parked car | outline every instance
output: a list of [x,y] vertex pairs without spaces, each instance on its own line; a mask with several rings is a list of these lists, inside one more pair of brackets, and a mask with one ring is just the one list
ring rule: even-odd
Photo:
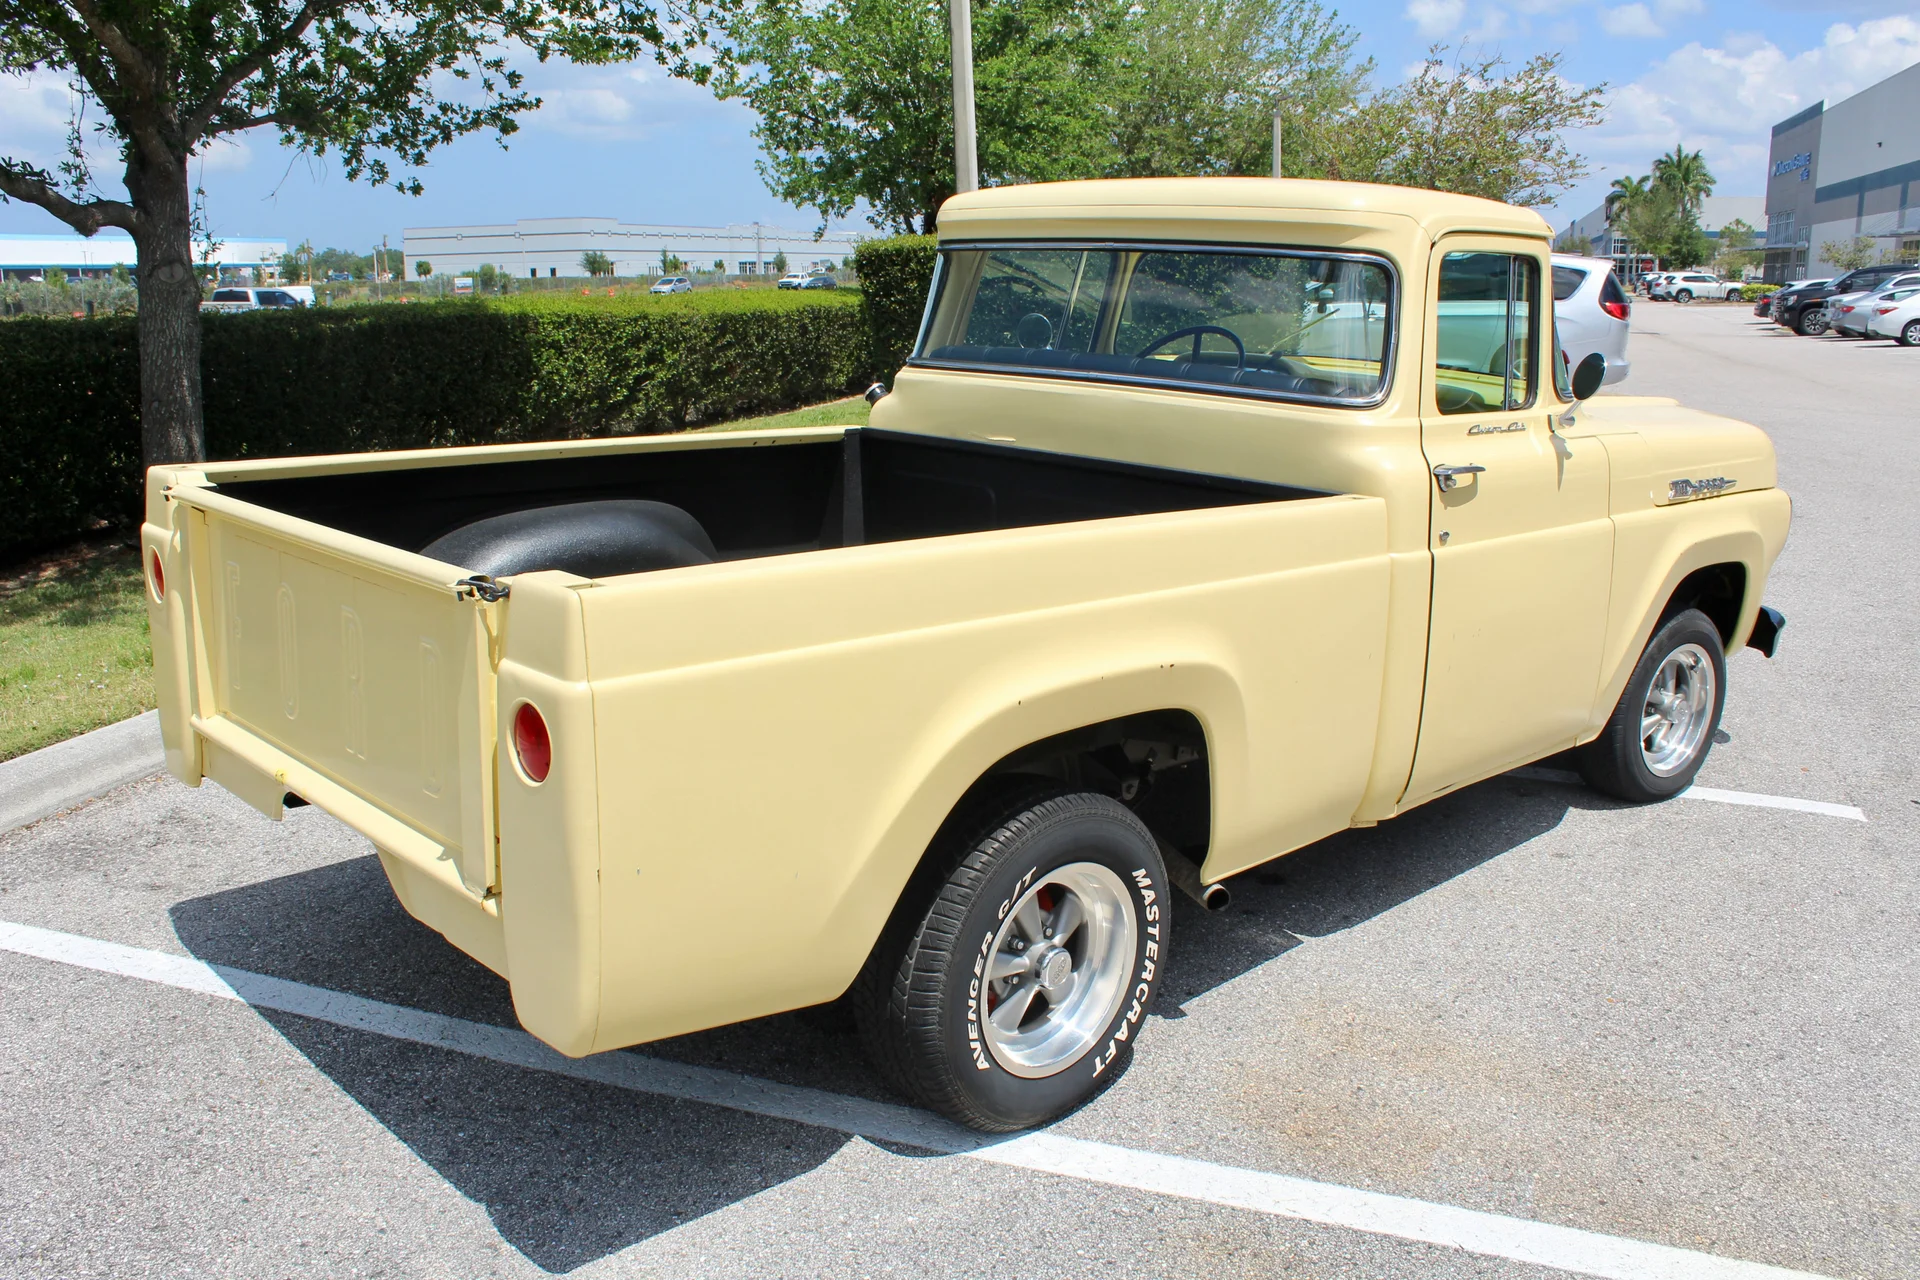
[[1833,296],[1826,301],[1826,308],[1829,330],[1843,338],[1865,338],[1869,336],[1867,320],[1871,314],[1870,305],[1879,294],[1908,287],[1920,286],[1920,271],[1909,270],[1901,274],[1895,275],[1872,287]]
[[1598,351],[1606,360],[1605,383],[1612,384],[1625,380],[1630,370],[1627,352],[1631,304],[1615,275],[1614,263],[1608,259],[1555,254],[1551,258],[1554,310],[1561,352],[1571,368],[1576,367],[1590,354]]
[[655,282],[649,290],[649,294],[669,294],[688,293],[692,291],[692,286],[689,278],[681,275],[664,276]]
[[1910,264],[1879,264],[1858,269],[1825,283],[1813,283],[1776,295],[1777,301],[1773,316],[1776,322],[1804,336],[1817,336],[1826,332],[1829,322],[1826,305],[1832,297],[1875,288],[1892,278],[1914,270]]
[[1733,654],[1774,651],[1783,621],[1762,599],[1791,522],[1771,442],[1759,428],[1659,398],[1588,398],[1605,374],[1596,355],[1563,381],[1547,332],[1550,226],[1534,211],[1409,187],[1195,178],[1002,186],[951,197],[937,213],[942,266],[908,365],[875,394],[870,425],[157,465],[148,472],[142,550],[166,767],[190,786],[210,778],[271,817],[304,800],[368,837],[403,907],[501,977],[527,1031],[568,1056],[610,1050],[845,998],[884,1079],[915,1102],[987,1131],[1038,1125],[1082,1103],[1125,1070],[1170,967],[1170,890],[1218,907],[1226,877],[1571,747],[1589,783],[1630,803],[1669,799],[1689,787],[1714,744]]
[[1868,336],[1890,338],[1905,346],[1920,346],[1920,287],[1909,286],[1903,288],[1885,291],[1875,299],[1868,309]]
[[201,304],[201,311],[234,312],[262,309],[307,307],[313,304],[312,286],[279,286],[275,287],[220,287],[215,289],[210,299]]
[[796,289],[803,288],[809,277],[805,272],[793,271],[782,277],[777,283],[777,287],[781,289]]
[[808,277],[799,287],[808,290],[829,290],[837,287],[837,282],[832,276],[824,274],[817,274]]
[[1710,274],[1697,272],[1683,272],[1672,277],[1665,286],[1665,291],[1676,303],[1687,304],[1697,298],[1725,300],[1735,296],[1742,287],[1742,282],[1723,280]]
[[1797,290],[1825,285],[1830,278],[1809,278],[1801,280],[1784,282],[1776,291],[1765,300],[1768,305],[1768,317],[1777,323],[1783,298]]

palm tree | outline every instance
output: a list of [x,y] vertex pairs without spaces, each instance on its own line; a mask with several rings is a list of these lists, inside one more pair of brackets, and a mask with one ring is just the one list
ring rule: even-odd
[[1610,190],[1605,202],[1605,215],[1609,224],[1615,223],[1624,208],[1629,208],[1640,202],[1649,194],[1651,182],[1648,176],[1635,177],[1626,176],[1615,178],[1610,185]]
[[1669,191],[1687,212],[1697,214],[1705,197],[1713,192],[1715,181],[1700,150],[1688,153],[1677,143],[1672,152],[1655,160],[1652,169],[1653,183]]

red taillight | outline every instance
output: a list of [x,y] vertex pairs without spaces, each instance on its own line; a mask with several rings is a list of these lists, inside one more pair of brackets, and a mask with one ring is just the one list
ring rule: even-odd
[[1875,308],[1876,314],[1881,315],[1886,315],[1898,309],[1894,306]]
[[544,782],[550,772],[552,756],[551,741],[547,725],[538,711],[530,703],[522,703],[516,712],[513,725],[513,739],[515,752],[521,771],[534,783]]
[[1601,301],[1601,307],[1608,315],[1615,319],[1624,321],[1629,318],[1630,310],[1630,304],[1623,301]]
[[165,593],[165,583],[163,565],[158,551],[150,552],[150,566],[151,588],[155,599],[164,601]]

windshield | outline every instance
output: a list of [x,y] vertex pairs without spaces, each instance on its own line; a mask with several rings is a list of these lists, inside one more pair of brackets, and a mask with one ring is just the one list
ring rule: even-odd
[[1381,260],[1250,249],[1033,245],[943,250],[933,305],[914,356],[915,362],[1008,368],[1039,375],[1197,384],[1258,395],[1349,402],[1369,402],[1384,393],[1393,328],[1392,276]]

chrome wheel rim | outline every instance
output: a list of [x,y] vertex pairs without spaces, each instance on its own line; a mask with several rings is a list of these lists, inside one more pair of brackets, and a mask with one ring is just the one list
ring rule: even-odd
[[1670,777],[1683,771],[1696,757],[1710,730],[1716,698],[1716,676],[1711,657],[1701,645],[1689,643],[1668,654],[1656,671],[1645,700],[1640,735],[1643,758],[1648,770],[1658,777]]
[[994,1060],[1011,1075],[1040,1079],[1068,1068],[1092,1049],[1125,998],[1137,948],[1137,927],[1129,890],[1117,874],[1103,865],[1080,861],[1041,875],[1014,903],[991,942],[986,964],[981,1027]]

